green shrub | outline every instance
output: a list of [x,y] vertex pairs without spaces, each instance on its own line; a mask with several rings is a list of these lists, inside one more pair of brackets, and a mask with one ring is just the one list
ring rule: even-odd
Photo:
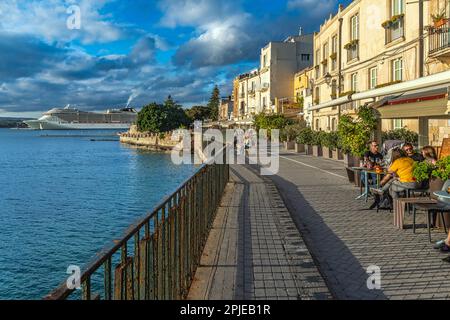
[[286,125],[281,131],[281,141],[294,141],[303,129],[306,128],[306,122],[302,121],[302,122]]
[[255,125],[257,132],[261,129],[266,129],[268,133],[268,137],[270,138],[271,134],[271,130],[275,129],[280,130],[284,128],[288,125],[291,125],[293,122],[282,115],[273,115],[259,114],[255,116],[254,123],[254,127]]
[[307,128],[302,129],[299,133],[296,140],[297,143],[307,145],[312,145],[314,140],[313,135],[314,135],[314,131],[309,127],[305,127]]
[[426,161],[422,161],[424,162],[416,162],[414,166],[414,168],[413,175],[417,182],[421,183],[422,182],[430,179],[432,173],[436,168],[436,166]]
[[337,132],[323,132],[321,135],[321,145],[324,147],[326,147],[332,150],[339,148],[339,136]]
[[448,180],[450,177],[450,156],[449,156],[439,160],[436,164],[436,166],[432,172],[431,176],[440,179],[444,181]]
[[373,137],[377,124],[377,120],[373,108],[366,106],[361,106],[358,111],[357,118],[355,119],[348,115],[341,116],[338,127],[339,143],[342,149],[345,153],[349,153],[355,156],[362,156],[367,150],[367,144]]
[[382,138],[383,142],[389,140],[398,140],[410,143],[416,145],[418,144],[419,136],[416,132],[403,128],[402,129],[398,129],[392,130],[385,132],[382,133]]

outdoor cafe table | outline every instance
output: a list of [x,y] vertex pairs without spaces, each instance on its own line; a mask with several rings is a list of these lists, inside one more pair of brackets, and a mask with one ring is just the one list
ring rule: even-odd
[[359,200],[364,198],[367,203],[370,191],[369,187],[368,178],[369,174],[376,174],[377,178],[377,188],[381,187],[380,186],[381,176],[386,174],[389,173],[385,170],[384,170],[377,172],[376,170],[365,168],[367,167],[352,167],[352,170],[357,171],[361,171],[362,174],[364,174],[364,192],[360,193],[362,194],[355,199]]

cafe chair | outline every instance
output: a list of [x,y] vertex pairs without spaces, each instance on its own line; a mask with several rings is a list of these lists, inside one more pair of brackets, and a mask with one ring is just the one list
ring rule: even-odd
[[433,214],[440,214],[443,224],[445,233],[448,234],[447,227],[445,221],[444,213],[450,213],[450,207],[439,203],[436,204],[414,204],[413,213],[413,233],[416,233],[416,220],[417,210],[426,212],[427,216],[427,222],[428,236],[430,243],[432,242],[431,235],[431,222]]

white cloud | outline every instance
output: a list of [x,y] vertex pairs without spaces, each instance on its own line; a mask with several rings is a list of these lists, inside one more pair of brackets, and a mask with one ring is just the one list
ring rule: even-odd
[[[46,1],[32,0],[28,1],[2,0],[0,3],[0,31],[12,32],[37,36],[51,42],[55,41],[66,42],[77,39],[86,44],[97,42],[109,42],[117,40],[122,36],[122,32],[119,27],[110,21],[109,17],[101,14],[100,10],[108,3],[116,0],[82,0],[78,1],[66,0],[50,0]],[[71,30],[67,28],[67,20],[71,15],[67,13],[67,9],[73,4],[79,5],[81,12],[81,30]]]

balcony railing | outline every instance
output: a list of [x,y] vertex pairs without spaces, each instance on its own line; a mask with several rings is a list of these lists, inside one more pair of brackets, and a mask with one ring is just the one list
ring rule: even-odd
[[[428,29],[429,37],[429,55],[436,55],[445,50],[450,48],[450,35],[449,37],[450,29],[450,23],[448,20],[445,24],[439,27],[431,27]],[[447,52],[447,55],[450,55],[450,52]]]

